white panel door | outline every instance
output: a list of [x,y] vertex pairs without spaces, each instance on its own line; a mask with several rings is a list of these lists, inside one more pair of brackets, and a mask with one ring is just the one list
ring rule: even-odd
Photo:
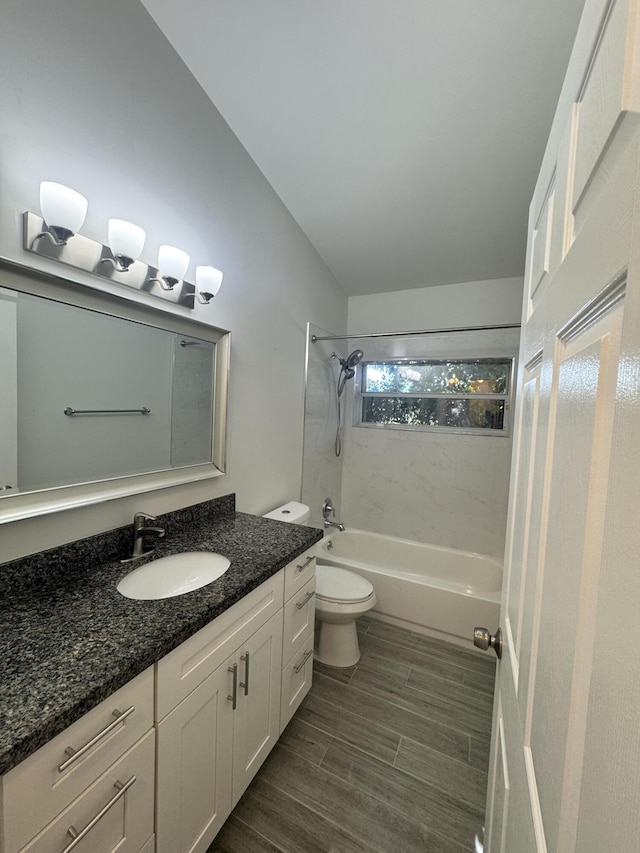
[[640,850],[640,534],[640,98],[640,3],[636,0],[587,0],[563,95],[532,206],[519,375],[519,390],[502,613],[504,648],[497,676],[485,850],[495,853],[635,853]]

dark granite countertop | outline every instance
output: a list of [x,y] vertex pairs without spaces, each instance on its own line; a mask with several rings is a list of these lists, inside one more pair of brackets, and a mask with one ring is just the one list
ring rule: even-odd
[[[173,649],[322,538],[321,530],[235,512],[233,495],[158,518],[167,531],[152,556],[124,566],[114,555],[130,544],[131,527],[0,566],[0,773],[5,773],[115,691]],[[231,567],[218,581],[185,595],[156,601],[138,601],[125,598],[115,588],[120,578],[136,567],[161,556],[192,550],[221,552],[231,560]]]

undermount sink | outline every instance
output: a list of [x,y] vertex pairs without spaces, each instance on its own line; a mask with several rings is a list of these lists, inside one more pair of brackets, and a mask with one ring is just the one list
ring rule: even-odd
[[186,552],[156,559],[134,570],[121,579],[117,585],[117,590],[127,598],[142,600],[154,600],[178,596],[200,588],[212,582],[222,576],[230,566],[229,559],[220,554],[208,552]]

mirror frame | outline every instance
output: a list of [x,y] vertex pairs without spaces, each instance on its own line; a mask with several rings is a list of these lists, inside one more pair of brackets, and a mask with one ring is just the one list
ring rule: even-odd
[[129,320],[168,331],[200,338],[215,343],[213,366],[213,421],[211,462],[152,472],[110,478],[13,494],[0,498],[0,524],[72,509],[220,476],[226,472],[226,449],[231,335],[229,331],[200,322],[189,317],[167,312],[145,303],[131,300],[0,257],[0,287],[99,312],[106,315]]

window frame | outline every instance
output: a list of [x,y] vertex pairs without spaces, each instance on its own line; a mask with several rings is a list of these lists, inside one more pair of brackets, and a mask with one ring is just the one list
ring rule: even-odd
[[[462,435],[507,437],[511,435],[511,416],[516,375],[516,356],[500,356],[473,355],[469,356],[417,356],[381,358],[363,361],[358,365],[353,405],[353,427],[401,430],[422,433],[440,433],[452,435]],[[363,392],[365,373],[367,366],[381,364],[402,365],[416,362],[430,364],[465,364],[474,362],[493,363],[507,363],[509,367],[505,392],[484,394],[451,394],[440,392],[407,393],[403,392]],[[503,429],[444,426],[432,426],[424,424],[407,424],[367,422],[363,420],[363,411],[364,401],[369,398],[429,399],[504,400],[504,410]]]

